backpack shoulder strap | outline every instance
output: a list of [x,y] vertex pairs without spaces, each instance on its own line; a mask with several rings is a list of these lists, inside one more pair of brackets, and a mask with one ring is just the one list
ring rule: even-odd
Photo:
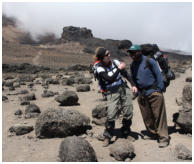
[[147,55],[146,59],[145,63],[146,61],[146,65],[144,69],[147,68],[149,68],[152,73],[156,79],[156,76],[154,72],[153,73],[152,65],[150,63],[150,58],[152,57],[148,56]]
[[152,72],[152,68],[150,67],[152,67],[150,63],[150,56],[146,56],[146,59],[145,64],[146,64],[144,69],[148,67]]
[[116,63],[115,64],[115,60],[113,60],[113,63],[114,67],[118,69],[118,67]]

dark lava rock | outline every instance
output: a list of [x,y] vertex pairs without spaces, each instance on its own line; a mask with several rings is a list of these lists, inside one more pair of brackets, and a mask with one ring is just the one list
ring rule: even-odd
[[70,137],[66,137],[61,143],[59,151],[59,157],[62,163],[63,162],[97,162],[97,159],[96,154],[94,150],[90,144],[89,143],[89,142],[80,137],[74,136]]
[[78,94],[77,96],[76,92],[72,91],[67,91],[69,90],[65,91],[60,95],[58,95],[55,99],[56,101],[60,103],[61,106],[68,106],[77,105],[78,103],[78,99],[79,101]]
[[9,128],[9,131],[14,134],[17,135],[22,135],[26,134],[30,132],[34,129],[33,126],[25,125],[23,125],[17,124]]
[[84,133],[90,128],[91,128],[90,124],[90,120],[89,117],[88,117],[83,114],[82,114],[75,110],[59,109],[49,109],[42,113],[38,118],[36,122],[35,128],[36,136],[40,138],[46,138],[61,137],[65,137],[75,135],[79,135]]
[[133,144],[128,140],[126,139],[120,139],[118,140],[114,143],[114,144],[110,146],[109,151],[110,149],[110,155],[114,157],[116,160],[121,161],[125,161],[125,159],[129,158],[131,159],[135,157],[134,148]]
[[183,144],[177,144],[175,147],[174,151],[175,157],[175,158],[183,160],[192,160],[192,154],[190,150],[186,148]]

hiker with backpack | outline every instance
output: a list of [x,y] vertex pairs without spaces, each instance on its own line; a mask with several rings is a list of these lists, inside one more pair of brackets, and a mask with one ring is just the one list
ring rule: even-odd
[[[173,71],[171,69],[168,63],[168,59],[166,55],[160,51],[160,50],[157,44],[142,44],[141,47],[142,54],[143,54],[148,57],[147,58],[146,60],[148,61],[150,57],[151,58],[152,58],[157,61],[157,62],[159,66],[161,71],[164,84],[166,88],[170,85],[170,81],[175,79],[175,75]],[[149,65],[149,62],[146,63]]]
[[[159,67],[157,63],[154,59],[150,58],[148,58],[142,54],[140,45],[132,45],[127,51],[132,59],[133,61],[131,65],[131,69],[132,77],[138,89],[138,102],[141,112],[143,119],[145,125],[149,135],[148,136],[144,136],[144,139],[157,139],[158,141],[158,145],[160,148],[169,146],[169,141],[167,121],[165,103],[163,94],[166,90],[161,73]],[[148,67],[147,62],[149,62],[149,66]]]
[[132,87],[132,92],[135,93],[137,92],[137,89],[134,82],[133,82],[131,77],[127,72],[125,69],[125,63],[121,62],[117,60],[111,60],[109,51],[103,47],[98,47],[95,52],[96,60],[97,61],[99,61],[96,69],[98,76],[99,83],[104,90],[106,90],[107,98],[108,101],[107,120],[105,124],[105,129],[103,135],[105,137],[103,145],[105,147],[109,145],[110,141],[113,136],[113,132],[115,125],[115,121],[120,113],[123,112],[123,117],[121,131],[124,137],[125,137],[132,140],[133,139],[130,135],[129,137],[130,131],[130,127],[132,123],[133,111],[132,98],[132,94],[130,89],[122,77],[123,76],[131,83]]

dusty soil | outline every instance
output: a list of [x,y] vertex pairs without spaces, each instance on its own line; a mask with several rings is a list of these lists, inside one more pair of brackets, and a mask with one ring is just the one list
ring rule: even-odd
[[[21,109],[24,113],[25,106],[21,106],[17,95],[8,95],[9,102],[2,102],[2,150],[2,158],[4,162],[54,162],[58,161],[59,146],[63,138],[41,139],[36,138],[34,129],[31,133],[19,136],[13,136],[7,131],[11,126],[18,123],[21,123],[34,126],[36,120],[35,118],[29,119],[24,119],[24,117],[18,118],[14,114],[17,109]],[[190,67],[185,73],[175,80],[171,82],[171,85],[167,88],[167,92],[164,94],[166,103],[168,125],[170,138],[171,138],[169,147],[163,148],[158,148],[157,142],[154,140],[142,140],[142,133],[145,129],[139,108],[136,100],[133,101],[134,107],[134,114],[132,127],[133,135],[136,136],[136,140],[133,144],[135,148],[136,157],[132,160],[135,162],[152,162],[150,161],[161,162],[166,161],[170,162],[177,161],[174,156],[173,152],[175,144],[182,143],[190,150],[192,150],[192,137],[188,135],[182,134],[175,130],[173,130],[174,123],[172,121],[172,117],[173,113],[177,112],[180,107],[176,103],[174,99],[182,96],[182,89],[186,83],[185,78],[193,75]],[[64,107],[59,107],[62,108],[74,109],[88,116],[92,121],[92,110],[97,104],[102,103],[100,100],[102,98],[100,93],[97,92],[98,89],[96,80],[92,82],[90,92],[78,92],[80,106]],[[102,142],[96,139],[95,137],[103,132],[104,128],[103,126],[98,126],[91,123],[92,127],[92,132],[94,133],[94,137],[85,136],[85,138],[93,147],[96,153],[99,162],[117,162],[114,158],[109,155],[109,147],[106,148],[102,147]],[[59,104],[54,100],[54,97],[48,98],[42,98],[41,95],[44,90],[41,85],[35,85],[32,92],[35,93],[37,100],[31,102],[39,106],[41,111],[45,110],[49,107],[58,107]],[[75,91],[75,87],[56,85],[50,85],[49,90],[61,93],[67,88]],[[7,87],[2,91],[2,95],[18,92],[19,90],[26,89],[30,90],[27,85],[23,85],[14,91],[10,91]],[[116,120],[116,129],[121,128],[121,119]],[[38,57],[33,60],[34,64],[39,64]]]

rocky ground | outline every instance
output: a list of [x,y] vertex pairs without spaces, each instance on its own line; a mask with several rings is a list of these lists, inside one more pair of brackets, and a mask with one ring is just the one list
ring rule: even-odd
[[[92,79],[92,83],[90,85],[91,90],[87,92],[77,92],[76,89],[76,84],[73,86],[58,84],[49,84],[47,89],[56,93],[53,97],[42,97],[43,92],[47,86],[42,83],[41,76],[37,76],[36,80],[32,83],[33,82],[27,82],[19,87],[15,87],[15,90],[10,89],[9,84],[4,84],[2,94],[4,98],[2,105],[3,130],[2,133],[2,156],[4,162],[54,162],[59,161],[59,148],[61,143],[64,139],[64,137],[60,138],[54,138],[40,139],[36,137],[35,130],[35,126],[37,118],[25,118],[26,105],[21,105],[20,97],[24,96],[20,91],[25,89],[35,94],[36,100],[31,100],[30,103],[36,104],[40,109],[41,113],[49,108],[73,109],[78,111],[89,117],[91,122],[93,120],[92,115],[92,110],[99,104],[103,104],[101,95],[98,91],[97,82]],[[175,113],[180,109],[175,100],[182,96],[183,87],[188,83],[185,79],[192,76],[191,67],[188,67],[185,73],[181,73],[179,78],[171,82],[171,84],[167,89],[166,93],[164,94],[166,103],[168,125],[170,138],[171,138],[169,147],[163,148],[158,148],[158,143],[154,140],[144,140],[142,137],[145,129],[139,108],[136,100],[133,101],[134,107],[134,114],[132,128],[132,133],[136,140],[133,143],[135,156],[131,161],[138,162],[152,162],[150,161],[161,162],[166,161],[170,162],[185,161],[176,158],[175,151],[175,145],[182,143],[188,150],[192,151],[192,135],[180,133],[179,129],[174,128],[173,115]],[[92,129],[87,132],[88,133],[80,136],[88,141],[93,148],[99,162],[114,162],[118,161],[114,157],[110,156],[110,146],[106,148],[102,147],[102,141],[97,140],[97,136],[103,133],[104,126],[96,125],[90,122]],[[75,90],[79,98],[78,105],[68,106],[59,106],[59,103],[54,99],[66,90]],[[9,131],[10,127],[17,124],[28,125],[33,126],[34,130],[24,135],[15,135]],[[19,74],[7,74],[9,73],[3,74],[3,78],[9,80],[4,81],[13,81]],[[116,123],[116,131],[118,131],[121,126],[121,118],[119,118]],[[86,71],[81,73],[90,78],[92,76]],[[19,115],[15,115],[15,113],[19,108],[23,114]],[[70,75],[66,75],[62,72],[59,74],[64,77],[68,77]],[[110,145],[113,145],[116,137],[112,139],[113,143]],[[55,79],[57,74],[52,74]],[[8,79],[13,76],[14,79]],[[7,100],[4,96],[8,98]]]
[[[115,135],[110,146],[106,148],[102,147],[102,142],[99,137],[104,132],[104,126],[94,124],[93,112],[97,105],[104,104],[96,82],[89,73],[89,65],[93,63],[94,50],[99,46],[103,46],[110,50],[112,58],[117,58],[124,61],[128,67],[131,61],[129,57],[117,50],[119,41],[115,40],[95,38],[90,30],[85,28],[76,28],[72,26],[63,28],[63,32],[61,37],[57,39],[53,35],[43,34],[40,40],[36,43],[32,38],[30,33],[19,30],[14,19],[3,16],[2,37],[2,68],[3,72],[2,77],[2,158],[3,162],[46,162],[69,161],[82,161],[116,162],[119,160],[129,162],[161,162],[166,161],[171,162],[192,161],[192,135],[191,137],[192,115],[191,103],[192,95],[191,89],[192,75],[192,56],[178,55],[172,52],[167,53],[170,65],[175,73],[177,78],[173,80],[164,95],[166,103],[167,117],[170,139],[170,145],[165,148],[158,148],[158,143],[154,140],[144,140],[143,136],[145,129],[139,108],[136,100],[133,101],[134,109],[134,114],[132,128],[132,135],[135,139],[135,143],[121,138],[120,131],[122,117],[116,121]],[[186,84],[191,84],[186,91],[189,102],[184,109],[186,110],[182,117],[176,120],[179,126],[181,121],[186,125],[187,134],[178,128],[174,128],[173,115],[179,112],[180,108],[183,89]],[[65,102],[65,96],[69,94],[71,98]],[[66,137],[76,134],[82,139],[75,137]],[[104,119],[102,119],[99,123],[103,124]],[[48,108],[57,110],[48,111]],[[80,83],[88,86],[80,86]],[[86,131],[85,127],[91,127]],[[73,160],[73,155],[77,155]],[[75,92],[67,92],[70,90]],[[62,94],[66,91],[66,95]],[[103,111],[100,115],[104,115]]]

